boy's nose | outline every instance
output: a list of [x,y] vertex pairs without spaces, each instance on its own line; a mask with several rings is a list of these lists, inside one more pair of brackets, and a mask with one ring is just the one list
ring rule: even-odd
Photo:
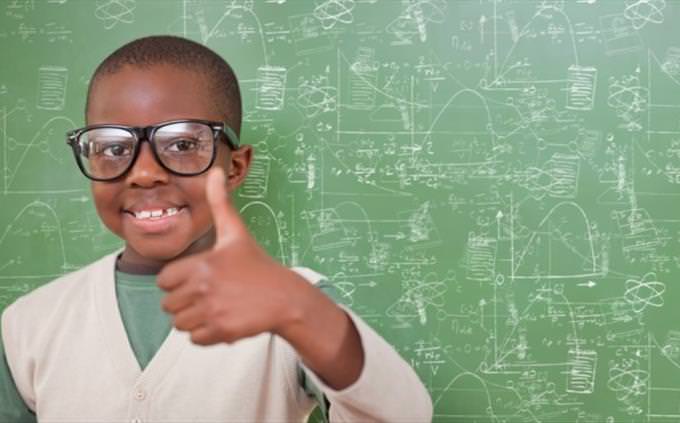
[[129,186],[151,187],[159,183],[167,183],[169,177],[168,173],[156,160],[148,142],[141,142],[139,154],[136,161],[128,173],[126,180]]

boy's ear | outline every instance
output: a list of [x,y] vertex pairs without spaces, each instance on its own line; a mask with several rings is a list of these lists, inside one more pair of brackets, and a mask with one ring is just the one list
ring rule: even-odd
[[251,145],[242,145],[236,150],[232,150],[230,154],[230,161],[227,176],[227,187],[230,192],[238,188],[245,179],[248,173],[252,159],[253,150]]

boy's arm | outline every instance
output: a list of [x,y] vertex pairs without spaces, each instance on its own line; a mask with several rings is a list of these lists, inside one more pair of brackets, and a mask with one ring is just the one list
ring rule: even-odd
[[413,370],[389,344],[349,309],[335,304],[331,299],[306,281],[306,287],[313,289],[316,295],[290,292],[290,298],[306,298],[309,303],[300,303],[302,309],[295,314],[299,319],[282,328],[279,334],[291,344],[301,357],[306,374],[330,401],[330,422],[351,421],[427,422],[432,420],[432,404],[429,394]]
[[157,278],[157,285],[168,292],[162,301],[163,309],[173,315],[173,324],[178,329],[190,332],[192,342],[201,345],[233,342],[265,332],[276,334],[287,340],[300,356],[305,366],[318,375],[321,387],[331,402],[331,418],[334,414],[338,420],[426,421],[431,418],[432,408],[428,393],[413,371],[385,341],[350,311],[342,309],[300,275],[273,259],[257,243],[228,199],[223,172],[217,167],[208,176],[206,189],[215,227],[215,242],[212,249],[173,261],[165,266]]

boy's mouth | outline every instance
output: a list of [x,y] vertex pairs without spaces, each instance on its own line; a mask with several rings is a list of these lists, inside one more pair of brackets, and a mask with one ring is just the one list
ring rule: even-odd
[[175,207],[152,209],[148,209],[135,211],[129,210],[124,210],[125,212],[130,214],[137,219],[142,220],[148,219],[152,220],[156,220],[172,216],[176,214],[185,207],[180,205],[179,207]]
[[183,209],[187,207],[187,205],[177,201],[165,200],[142,199],[134,201],[122,206],[120,211],[131,215],[139,219],[150,219],[166,217],[176,214]]
[[165,233],[177,225],[182,217],[187,211],[187,206],[175,206],[165,207],[148,205],[142,208],[128,209],[123,210],[124,214],[128,216],[127,221],[137,231],[147,234],[160,234]]

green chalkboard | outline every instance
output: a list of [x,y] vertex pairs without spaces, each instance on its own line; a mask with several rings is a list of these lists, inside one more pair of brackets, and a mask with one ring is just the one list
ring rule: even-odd
[[256,158],[249,178],[236,198],[250,229],[271,254],[288,265],[305,265],[329,276],[352,307],[392,343],[415,368],[433,396],[436,422],[675,422],[680,420],[680,244],[680,2],[669,0],[240,0],[218,1],[196,0],[4,0],[0,5],[0,306],[63,273],[79,268],[121,245],[100,223],[89,196],[89,185],[77,171],[63,133],[83,124],[84,95],[93,68],[112,50],[135,37],[159,33],[182,35],[204,43],[225,57],[239,74],[245,107],[243,141],[255,146]]

